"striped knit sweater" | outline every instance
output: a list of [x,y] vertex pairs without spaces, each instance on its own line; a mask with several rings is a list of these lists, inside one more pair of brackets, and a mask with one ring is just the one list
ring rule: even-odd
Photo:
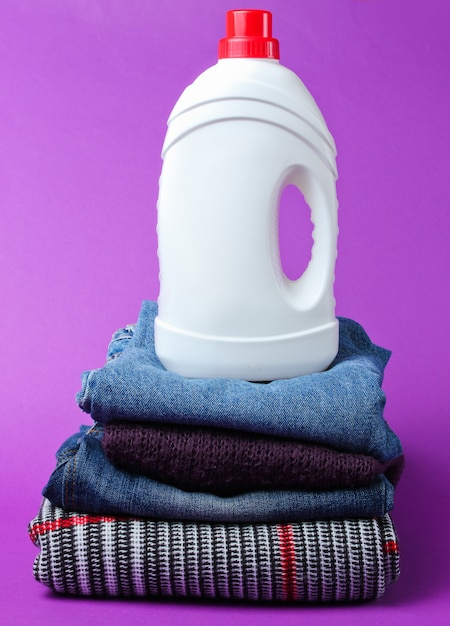
[[41,550],[34,563],[35,579],[60,593],[99,596],[169,596],[310,602],[349,601],[374,599],[383,595],[387,586],[399,577],[399,555],[396,534],[389,514],[377,519],[338,520],[281,524],[220,524],[156,521],[148,519],[90,515],[64,511],[44,499],[39,513],[29,526],[30,538]]

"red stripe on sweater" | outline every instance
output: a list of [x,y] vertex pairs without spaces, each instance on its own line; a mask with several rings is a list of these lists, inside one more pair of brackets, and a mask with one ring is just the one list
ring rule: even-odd
[[393,541],[389,541],[385,543],[384,542],[383,549],[384,553],[387,554],[396,554],[400,551],[399,550],[397,542]]
[[280,544],[280,548],[282,571],[282,576],[283,594],[286,600],[295,600],[297,596],[296,563],[295,544],[292,525],[288,524],[284,525],[278,525],[277,529]]
[[37,537],[53,531],[79,526],[92,523],[93,524],[101,522],[105,523],[119,521],[127,518],[120,518],[109,516],[77,515],[66,518],[58,518],[53,520],[49,520],[39,523],[34,524],[30,529],[29,534],[32,541],[36,541]]

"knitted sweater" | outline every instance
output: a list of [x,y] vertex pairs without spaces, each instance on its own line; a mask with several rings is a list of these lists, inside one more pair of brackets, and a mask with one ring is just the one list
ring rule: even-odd
[[344,452],[302,441],[243,432],[205,427],[186,427],[167,424],[141,423],[105,423],[102,445],[106,455],[112,463],[119,467],[189,491],[202,491],[224,496],[229,496],[260,489],[322,489],[349,488],[369,485],[378,474],[385,473],[392,484],[396,485],[403,468],[403,455],[384,463],[368,455]]
[[380,518],[337,520],[280,524],[216,524],[155,520],[138,518],[92,515],[67,511],[54,506],[44,499],[39,514],[29,524],[30,537],[40,550],[34,564],[35,579],[60,593],[90,596],[143,597],[159,596],[312,602],[372,600],[383,595],[388,585],[399,577],[399,553],[395,529],[388,514]]

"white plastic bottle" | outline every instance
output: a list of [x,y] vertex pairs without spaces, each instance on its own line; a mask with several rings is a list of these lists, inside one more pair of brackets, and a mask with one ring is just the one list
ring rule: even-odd
[[[271,14],[266,11],[246,10],[227,12],[227,37],[219,42],[219,62],[203,73],[184,91],[170,115],[162,153],[163,161],[158,200],[158,254],[160,266],[160,290],[155,328],[155,346],[158,357],[167,369],[186,377],[220,377],[262,381],[294,377],[327,369],[338,351],[338,332],[333,291],[337,236],[336,166],[334,141],[312,96],[298,77],[279,63],[278,41],[272,38]],[[291,183],[301,191],[311,211],[314,228],[311,260],[301,277],[294,281],[287,278],[281,267],[278,233],[278,211],[282,190]]]

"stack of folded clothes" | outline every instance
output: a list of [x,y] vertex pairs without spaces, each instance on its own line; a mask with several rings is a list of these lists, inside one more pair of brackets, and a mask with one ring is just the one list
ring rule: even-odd
[[56,468],[44,490],[41,509],[28,528],[31,538],[41,550],[34,563],[34,578],[59,592],[86,595],[121,596],[173,596],[315,602],[365,600],[379,597],[399,575],[399,555],[396,533],[389,512],[393,509],[394,490],[403,469],[402,444],[383,418],[385,396],[380,386],[390,353],[372,343],[360,324],[340,317],[339,353],[327,372],[261,384],[229,379],[187,379],[164,369],[154,351],[154,321],[157,303],[145,301],[138,322],[114,333],[104,367],[83,373],[82,389],[77,396],[79,406],[92,416],[93,426],[83,426],[59,448]]

